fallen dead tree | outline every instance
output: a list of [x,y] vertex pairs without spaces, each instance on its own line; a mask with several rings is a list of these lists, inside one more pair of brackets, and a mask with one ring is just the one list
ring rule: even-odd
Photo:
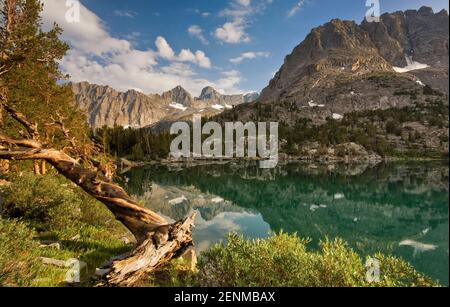
[[81,157],[73,157],[64,151],[53,148],[47,143],[41,141],[36,124],[29,121],[25,115],[20,113],[8,104],[6,95],[0,92],[0,107],[16,121],[22,125],[26,131],[21,139],[13,138],[0,131],[0,159],[11,160],[30,160],[37,161],[42,160],[53,166],[58,172],[77,185],[90,195],[104,204],[114,215],[134,236],[137,242],[136,248],[126,256],[112,262],[104,269],[107,273],[104,278],[107,286],[132,286],[144,276],[181,254],[187,249],[193,245],[192,238],[192,230],[195,214],[173,224],[169,224],[165,219],[149,209],[143,208],[135,201],[119,186],[113,183],[109,177],[104,175],[96,168],[85,167],[80,163]]

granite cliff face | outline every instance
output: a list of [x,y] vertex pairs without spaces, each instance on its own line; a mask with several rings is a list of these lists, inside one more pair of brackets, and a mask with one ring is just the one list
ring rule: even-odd
[[403,67],[408,66],[408,57],[410,62],[425,63],[428,67],[416,70],[411,70],[410,73],[417,76],[425,83],[444,91],[448,93],[449,44],[449,17],[447,12],[443,10],[435,14],[431,8],[427,7],[422,7],[421,9],[382,15],[379,23],[370,23],[364,20],[360,27],[368,32],[372,40],[383,57],[392,65],[398,67]]
[[398,155],[448,157],[448,111],[449,99],[448,95],[449,17],[445,10],[435,14],[430,8],[424,7],[417,11],[412,10],[381,15],[380,22],[370,23],[366,21],[359,25],[354,22],[335,19],[313,30],[285,59],[284,63],[256,102],[239,106],[218,116],[218,121],[275,121],[280,123],[281,150],[294,156],[332,159],[335,153],[346,156],[345,152],[354,150],[343,150],[335,145],[355,143],[381,156]]
[[197,98],[197,100],[205,102],[212,104],[216,104],[232,106],[240,105],[240,104],[252,102],[258,99],[259,95],[258,93],[250,93],[243,95],[223,95],[211,87],[207,87],[202,90],[201,96]]
[[153,95],[148,96],[133,90],[123,93],[117,91],[107,86],[103,86],[93,85],[86,82],[72,84],[72,88],[75,95],[75,101],[77,106],[87,114],[89,124],[96,129],[105,125],[111,127],[117,125],[127,127],[140,127],[152,124],[168,114],[163,104],[161,98]]
[[215,115],[240,104],[254,101],[258,98],[258,94],[254,93],[243,95],[223,95],[210,87],[205,88],[200,98],[193,98],[192,95],[180,86],[175,87],[175,88],[160,95],[154,94],[147,95],[137,91],[133,90],[122,92],[117,91],[110,87],[91,84],[84,82],[72,84],[76,105],[87,113],[89,124],[94,128],[99,128],[105,126],[112,127],[115,125],[134,128],[140,128],[154,125],[160,122],[173,121],[188,118],[197,113],[202,115],[209,116]]
[[178,86],[173,89],[169,91],[165,92],[161,95],[162,100],[167,103],[170,103],[174,102],[182,105],[186,107],[191,107],[194,100],[191,95],[191,94],[186,91],[185,89],[180,86]]
[[327,107],[330,103],[325,99],[343,80],[356,79],[368,73],[381,72],[401,72],[408,75],[412,81],[418,81],[448,93],[448,61],[449,51],[448,47],[449,37],[448,14],[445,10],[435,14],[431,8],[423,7],[417,11],[413,10],[382,15],[380,22],[370,22],[364,21],[361,25],[348,21],[334,20],[313,30],[300,45],[296,47],[290,55],[286,57],[284,64],[267,87],[262,92],[259,101],[265,103],[284,101],[294,102],[300,106],[307,106],[312,99],[317,104]]

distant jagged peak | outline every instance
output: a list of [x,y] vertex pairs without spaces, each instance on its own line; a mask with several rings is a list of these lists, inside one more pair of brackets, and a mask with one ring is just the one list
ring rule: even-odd
[[162,96],[167,95],[182,95],[191,96],[191,94],[180,85],[179,85],[163,93]]
[[170,103],[176,103],[180,104],[184,106],[191,106],[193,101],[193,99],[190,93],[181,86],[179,85],[174,88],[168,91],[163,93],[161,96],[164,100],[166,100]]
[[199,100],[205,101],[207,100],[211,100],[220,98],[223,95],[217,91],[217,90],[210,86],[204,87],[199,98]]
[[448,11],[444,9],[441,10],[441,11],[436,14],[437,15],[441,17],[448,17],[449,15]]
[[434,12],[432,8],[433,7],[423,6],[418,10],[418,13],[421,15],[430,15],[434,14]]
[[175,87],[170,91],[175,92],[181,92],[188,93],[187,90],[186,90],[180,85],[179,85]]

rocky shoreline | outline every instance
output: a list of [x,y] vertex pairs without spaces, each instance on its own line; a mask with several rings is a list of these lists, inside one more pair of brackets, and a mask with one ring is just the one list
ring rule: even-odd
[[[409,161],[440,161],[449,160],[444,158],[439,159],[415,157],[417,158],[402,157],[383,157],[373,152],[368,151],[362,146],[355,143],[346,143],[326,148],[322,148],[317,144],[313,144],[305,150],[303,155],[289,155],[284,153],[280,153],[278,159],[278,164],[284,164],[297,162],[323,165],[334,164],[369,164],[374,165],[386,162]],[[170,158],[161,160],[143,161],[136,162],[127,160],[122,158],[118,164],[121,170],[129,171],[129,169],[143,167],[151,165],[174,165],[190,167],[194,166],[226,164],[233,162],[257,162],[263,160],[259,158],[190,158],[174,159]]]

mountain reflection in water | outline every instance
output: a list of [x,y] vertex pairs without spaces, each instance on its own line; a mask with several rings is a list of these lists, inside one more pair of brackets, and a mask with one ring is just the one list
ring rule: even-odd
[[448,232],[449,170],[448,163],[393,163],[374,166],[366,165],[339,165],[317,166],[309,164],[293,164],[281,165],[272,170],[260,170],[257,164],[244,162],[201,166],[173,165],[168,166],[160,165],[132,170],[124,175],[124,187],[134,196],[142,201],[150,208],[173,220],[181,219],[194,209],[199,213],[193,238],[199,252],[222,240],[226,234],[233,231],[241,233],[250,238],[264,238],[272,231],[285,231],[312,239],[311,248],[315,248],[321,239],[339,237],[344,239],[361,255],[372,254],[379,251],[404,258],[418,270],[448,285]]

